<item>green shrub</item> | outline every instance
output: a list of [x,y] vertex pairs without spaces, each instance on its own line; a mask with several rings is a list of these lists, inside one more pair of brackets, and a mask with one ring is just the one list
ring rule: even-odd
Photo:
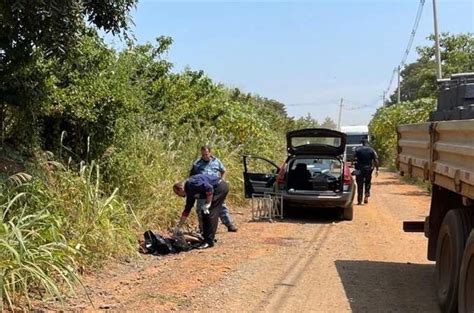
[[383,164],[394,169],[394,165],[397,151],[397,135],[396,126],[403,124],[426,122],[430,114],[435,108],[436,100],[429,98],[425,98],[409,102],[403,102],[397,105],[385,106],[378,109],[375,114],[369,125],[370,132],[373,138],[372,142],[373,146],[378,153],[380,159]]

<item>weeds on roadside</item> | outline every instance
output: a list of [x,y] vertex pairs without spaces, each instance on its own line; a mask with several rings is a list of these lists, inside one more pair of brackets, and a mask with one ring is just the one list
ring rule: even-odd
[[227,169],[226,179],[231,185],[230,201],[231,205],[243,203],[242,159],[241,155],[250,150],[272,157],[280,153],[276,150],[262,150],[271,146],[257,141],[247,145],[236,145],[231,137],[220,134],[212,127],[196,131],[183,128],[169,133],[165,127],[155,126],[132,132],[127,137],[116,141],[118,145],[108,148],[98,162],[74,164],[70,162],[62,163],[41,158],[28,171],[11,177],[4,182],[0,197],[3,217],[0,238],[0,279],[3,301],[11,307],[37,294],[47,294],[60,299],[65,287],[72,289],[78,280],[77,271],[98,266],[110,258],[123,258],[136,254],[136,235],[146,229],[163,229],[174,225],[183,207],[183,200],[173,194],[171,186],[176,181],[187,177],[192,162],[200,156],[200,145],[208,144],[214,147],[214,154],[223,161]]
[[29,303],[32,296],[52,296],[59,300],[67,289],[74,290],[78,281],[77,270],[99,265],[111,257],[123,257],[132,255],[136,252],[135,221],[133,212],[118,198],[118,189],[107,195],[101,188],[100,167],[96,164],[82,165],[79,171],[69,170],[59,163],[49,162],[41,169],[34,169],[35,175],[16,175],[3,183],[0,196],[0,298],[11,308],[24,302]]
[[212,127],[195,130],[187,128],[176,129],[172,132],[161,126],[152,126],[140,132],[133,133],[127,138],[122,140],[120,145],[109,149],[101,160],[107,185],[119,188],[120,197],[135,211],[138,219],[142,225],[141,231],[148,229],[166,228],[174,226],[184,205],[182,199],[175,196],[172,190],[173,183],[188,177],[192,162],[200,157],[200,147],[205,144],[212,145],[213,153],[223,162],[226,168],[226,179],[229,183],[231,189],[228,199],[231,205],[240,205],[244,203],[243,191],[242,160],[242,155],[249,151],[272,158],[281,158],[282,152],[276,149],[263,150],[270,144],[264,145],[260,142],[256,141],[254,146],[248,145],[238,145],[227,135],[220,134],[217,129]]
[[75,270],[76,264],[75,259],[79,253],[68,245],[67,240],[61,232],[61,221],[46,209],[41,209],[34,213],[28,213],[28,202],[34,195],[26,193],[19,193],[7,201],[3,200],[0,205],[0,294],[2,301],[0,305],[0,310],[3,310],[3,303],[7,304],[10,309],[25,301],[29,304],[32,295],[53,296],[61,300],[65,284],[71,291],[77,280]]

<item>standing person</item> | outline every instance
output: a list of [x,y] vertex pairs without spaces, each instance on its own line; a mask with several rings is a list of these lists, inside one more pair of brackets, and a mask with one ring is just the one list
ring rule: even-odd
[[174,184],[173,191],[178,195],[186,198],[186,203],[179,222],[178,228],[182,227],[197,199],[203,199],[204,203],[202,207],[202,217],[203,235],[205,242],[198,248],[203,249],[214,246],[214,240],[218,225],[219,216],[221,209],[229,190],[228,185],[225,181],[215,175],[201,174],[190,176],[186,181]]
[[370,196],[372,173],[375,165],[376,171],[376,176],[378,175],[379,167],[379,163],[377,154],[373,148],[368,145],[368,139],[365,138],[361,140],[362,146],[358,147],[355,152],[356,164],[355,168],[356,168],[357,195],[357,199],[359,206],[362,202],[362,199],[365,191],[364,203],[368,203],[368,199]]
[[[193,163],[190,173],[190,176],[198,174],[206,174],[215,176],[219,177],[224,180],[226,170],[222,162],[216,157],[212,155],[212,149],[209,145],[205,145],[201,147],[201,157]],[[220,217],[221,221],[227,228],[229,232],[235,232],[239,229],[235,225],[228,209],[227,205],[223,203],[220,213]],[[197,209],[199,224],[202,232],[201,213],[201,208],[203,204],[203,200],[198,200]]]

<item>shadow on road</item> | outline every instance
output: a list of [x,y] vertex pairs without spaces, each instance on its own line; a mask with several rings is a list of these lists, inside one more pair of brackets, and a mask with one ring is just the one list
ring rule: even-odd
[[372,181],[372,185],[386,186],[387,185],[407,185],[407,183],[405,183],[398,179],[385,179],[387,180],[380,181],[374,180]]
[[362,261],[336,260],[335,264],[353,312],[440,312],[436,301],[434,281],[434,265],[428,264],[413,264],[384,262]]
[[281,222],[289,223],[293,223],[304,224],[308,223],[317,224],[322,224],[337,223],[341,222],[340,216],[342,211],[337,208],[307,208],[289,207],[285,207],[284,210],[284,218]]
[[387,192],[392,195],[407,196],[419,197],[420,196],[430,196],[430,193],[426,191],[409,191],[405,192]]
[[[341,214],[342,210],[337,208],[308,208],[288,207],[284,207],[284,219],[276,218],[272,220],[275,222],[284,223],[307,224],[307,223],[314,224],[326,224],[343,222],[341,219]],[[250,222],[260,222],[267,223],[268,221],[266,218],[261,220],[256,220],[254,221],[250,220]]]

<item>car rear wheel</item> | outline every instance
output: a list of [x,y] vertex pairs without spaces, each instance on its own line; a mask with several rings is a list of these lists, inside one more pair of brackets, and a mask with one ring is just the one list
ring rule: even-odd
[[436,260],[436,281],[438,301],[443,312],[457,312],[459,274],[464,247],[470,230],[471,220],[467,210],[450,210],[446,215],[441,226],[437,243]]
[[352,203],[349,207],[345,208],[344,207],[343,214],[343,219],[349,221],[353,220],[353,206]]
[[461,266],[459,281],[459,295],[458,304],[460,313],[469,313],[474,312],[474,231],[472,231],[467,241],[462,261]]

